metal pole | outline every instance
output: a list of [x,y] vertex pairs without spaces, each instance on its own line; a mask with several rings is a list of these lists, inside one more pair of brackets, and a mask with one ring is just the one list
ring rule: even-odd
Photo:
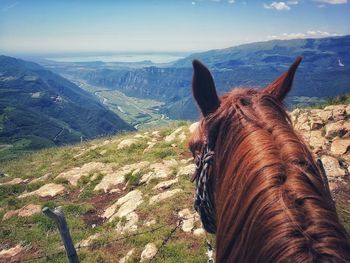
[[42,211],[46,216],[54,220],[58,226],[62,241],[63,241],[66,252],[70,263],[79,263],[79,261],[72,239],[70,235],[68,226],[63,212],[61,207],[58,207],[52,210],[47,207],[43,207]]

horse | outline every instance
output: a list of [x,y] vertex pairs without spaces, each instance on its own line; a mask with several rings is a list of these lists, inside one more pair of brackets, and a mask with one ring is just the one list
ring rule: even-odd
[[207,232],[216,234],[216,262],[233,262],[237,263],[254,262],[291,262],[295,263],[316,262],[350,262],[350,237],[339,221],[336,210],[321,163],[316,162],[309,148],[293,128],[291,121],[283,104],[283,100],[291,89],[295,73],[302,59],[298,57],[287,71],[270,84],[261,89],[247,88],[235,88],[220,97],[217,94],[213,78],[208,68],[198,60],[193,61],[192,93],[202,115],[198,125],[189,142],[189,148],[196,161],[196,171],[193,178],[197,185],[195,207],[199,213],[204,227]]

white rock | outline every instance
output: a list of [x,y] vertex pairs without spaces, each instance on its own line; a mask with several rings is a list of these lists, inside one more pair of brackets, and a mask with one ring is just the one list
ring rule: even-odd
[[156,224],[156,220],[155,219],[151,219],[153,220],[147,221],[143,224],[148,227]]
[[119,222],[118,223],[116,227],[116,231],[120,234],[123,234],[129,232],[133,232],[137,230],[137,224],[139,220],[139,219],[138,215],[134,212],[128,213],[125,217],[126,222],[125,223]]
[[182,131],[183,127],[179,127],[181,128],[176,129],[174,132],[169,135],[165,137],[165,142],[171,142],[175,140],[177,135]]
[[151,259],[155,256],[157,252],[157,248],[155,244],[154,243],[151,243],[147,244],[141,254],[141,257],[140,262],[144,262]]
[[148,184],[152,179],[162,178],[166,178],[171,174],[172,168],[175,168],[178,164],[176,160],[172,159],[170,160],[163,160],[163,162],[161,163],[155,163],[151,164],[149,168],[153,170],[148,173],[145,174],[141,177],[140,182],[141,184],[144,183]]
[[183,143],[186,139],[186,137],[185,132],[182,132],[178,137],[181,143]]
[[[5,249],[0,251],[0,259],[4,260],[6,259],[11,261],[8,262],[12,262],[12,260],[11,259],[22,252],[24,249],[20,244],[16,245],[16,246],[9,249]],[[6,262],[8,261],[3,261]]]
[[0,185],[15,185],[20,184],[25,182],[27,181],[20,178],[15,178],[10,181],[2,183],[0,183]]
[[153,187],[153,190],[164,190],[169,188],[174,184],[178,182],[178,178],[175,179],[166,181],[158,183],[157,185]]
[[100,172],[105,174],[112,173],[113,173],[113,166],[109,164],[105,164],[100,162],[91,162],[85,164],[81,167],[75,167],[65,172],[60,173],[56,178],[63,178],[69,181],[69,183],[73,185],[73,186],[77,186],[78,180],[83,177],[88,176],[90,173],[95,172]]
[[189,164],[189,165],[182,167],[180,167],[176,176],[178,177],[181,176],[192,176],[194,173],[196,168],[195,164]]
[[119,263],[126,263],[133,254],[135,250],[136,249],[131,249],[124,257],[119,260]]
[[90,246],[93,242],[95,240],[99,238],[100,236],[100,234],[98,233],[95,234],[88,237],[88,238],[77,243],[76,247],[80,248],[81,247],[85,247]]
[[146,161],[141,162],[128,165],[126,165],[115,172],[111,172],[111,173],[103,177],[100,183],[95,186],[94,191],[97,191],[102,190],[106,192],[111,189],[115,187],[116,185],[121,184],[125,182],[125,176],[130,173],[138,169],[143,169],[147,167],[150,163]]
[[41,207],[42,206],[33,204],[29,204],[17,210],[8,211],[3,217],[3,220],[6,220],[14,216],[24,217],[28,217],[41,212]]
[[[111,222],[114,218],[118,217],[120,218],[126,216],[130,213],[132,212],[143,202],[142,195],[141,191],[137,190],[135,190],[130,192],[123,197],[119,198],[118,201],[106,209],[104,213],[103,212],[102,217],[109,219]],[[116,213],[116,209],[119,207],[118,211]]]
[[117,149],[123,149],[135,144],[138,143],[138,140],[134,139],[126,139],[124,140],[123,140],[118,144]]
[[321,160],[325,169],[327,177],[341,177],[345,176],[345,171],[340,167],[339,162],[336,158],[329,156],[325,155],[321,157]]
[[202,228],[198,228],[194,230],[193,233],[195,236],[201,236],[205,235],[205,230]]
[[53,183],[49,183],[32,192],[26,193],[21,194],[18,198],[24,198],[30,196],[36,195],[42,197],[54,197],[58,195],[63,193],[65,191],[65,187],[62,185]]
[[350,148],[350,138],[346,138],[342,139],[341,138],[337,138],[332,142],[331,147],[331,151],[333,154],[340,155],[347,153],[347,152]]
[[165,192],[161,193],[150,198],[149,204],[151,205],[157,203],[173,196],[178,193],[182,192],[182,190],[180,189],[175,189]]
[[51,174],[52,173],[48,173],[38,178],[33,179],[30,183],[30,184],[44,181],[48,179],[49,179],[49,178]]
[[191,232],[194,227],[195,222],[198,221],[198,217],[197,213],[193,212],[193,214],[188,208],[181,210],[178,214],[179,217],[183,219],[182,230],[185,232]]

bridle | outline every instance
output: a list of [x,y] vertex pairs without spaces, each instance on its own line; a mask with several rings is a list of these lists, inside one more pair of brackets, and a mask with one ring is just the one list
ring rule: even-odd
[[213,162],[214,152],[209,145],[209,142],[206,138],[201,152],[195,156],[195,161],[196,169],[194,174],[190,182],[196,181],[196,191],[194,205],[195,210],[199,213],[203,226],[206,231],[210,233],[216,233],[216,211],[214,203],[212,196],[209,192],[210,186],[208,185],[209,181],[209,170]]

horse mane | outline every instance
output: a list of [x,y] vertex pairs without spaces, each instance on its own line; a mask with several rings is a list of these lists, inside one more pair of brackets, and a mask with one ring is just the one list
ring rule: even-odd
[[350,262],[350,244],[348,235],[339,221],[334,205],[325,188],[318,168],[309,149],[293,129],[290,119],[283,106],[274,96],[251,89],[235,89],[220,98],[220,106],[216,111],[202,118],[199,128],[190,142],[190,148],[192,152],[198,151],[204,142],[200,138],[208,137],[214,146],[215,161],[211,170],[212,193],[215,197],[217,232],[217,262]]

